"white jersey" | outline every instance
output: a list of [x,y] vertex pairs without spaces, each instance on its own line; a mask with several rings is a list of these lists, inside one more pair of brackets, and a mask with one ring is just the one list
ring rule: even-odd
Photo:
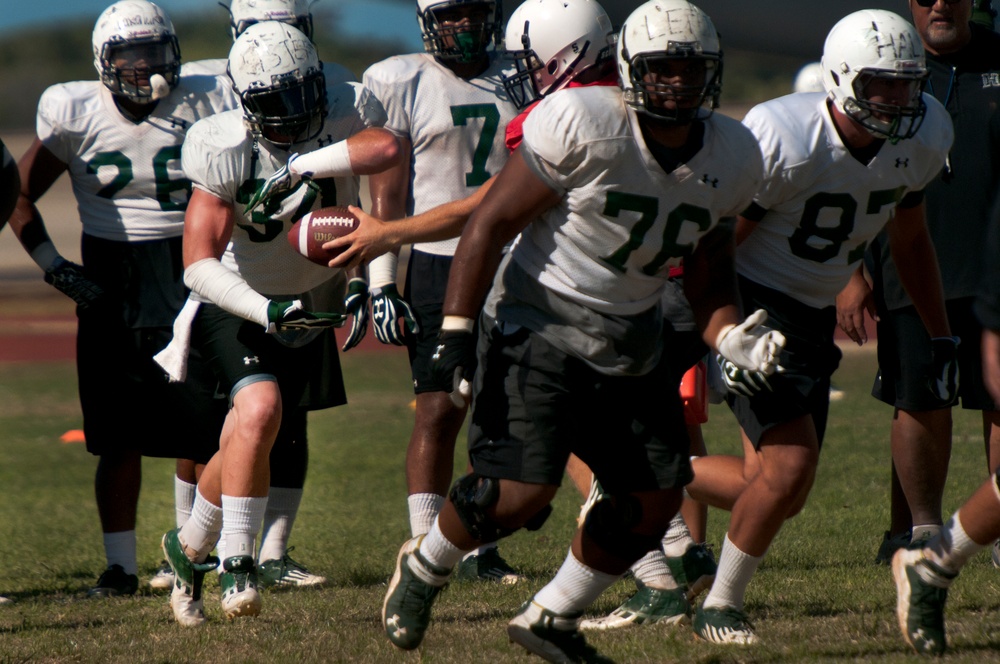
[[[531,171],[553,190],[563,195],[561,201],[523,229],[508,258],[526,278],[508,282],[499,274],[487,305],[487,313],[544,333],[544,328],[567,330],[549,340],[610,373],[643,373],[653,359],[658,336],[645,329],[634,336],[647,338],[649,348],[636,353],[634,366],[616,366],[624,344],[610,332],[621,324],[591,322],[645,314],[660,317],[658,304],[670,270],[695,249],[701,237],[717,226],[722,218],[735,216],[749,204],[760,183],[761,158],[754,136],[735,120],[716,114],[704,121],[703,147],[687,162],[669,173],[664,171],[645,144],[636,112],[626,106],[618,87],[589,87],[565,90],[545,98],[524,122],[524,138],[520,151]],[[541,301],[534,283],[573,305],[565,310],[581,312],[577,321]],[[588,345],[567,341],[573,328],[585,326],[598,329]],[[541,322],[539,316],[562,318]],[[606,346],[600,351],[592,350],[598,343]]]
[[358,83],[343,83],[328,88],[329,109],[321,136],[306,143],[295,144],[288,151],[261,139],[256,141],[245,123],[242,110],[232,111],[205,119],[190,130],[183,152],[183,167],[195,186],[232,205],[237,216],[232,236],[221,262],[239,274],[257,292],[274,299],[288,299],[296,297],[329,279],[335,274],[330,268],[314,264],[297,253],[290,245],[286,236],[291,224],[313,209],[338,205],[358,204],[359,178],[355,176],[319,179],[310,183],[303,181],[286,195],[276,197],[250,214],[244,214],[245,205],[260,183],[286,164],[291,152],[306,153],[346,139],[368,127],[381,126],[385,121],[385,113],[377,99]]
[[753,107],[743,121],[759,141],[765,164],[764,182],[754,202],[767,211],[755,229],[737,250],[737,271],[750,280],[788,295],[816,309],[831,306],[861,260],[868,244],[894,215],[895,208],[906,193],[920,191],[941,171],[954,137],[951,119],[940,103],[925,93],[926,117],[915,137],[893,143],[886,141],[867,165],[852,156],[839,135],[822,93],[787,95]]
[[[383,102],[388,117],[386,128],[408,139],[413,146],[407,215],[418,214],[443,204],[468,197],[502,168],[508,157],[505,141],[505,126],[518,112],[506,94],[499,75],[505,61],[491,53],[491,63],[485,72],[469,80],[460,78],[427,53],[392,57],[372,66],[364,73],[363,82]],[[427,253],[449,256],[454,254],[458,238],[415,244],[414,248]]]
[[180,159],[181,145],[187,132],[196,121],[233,107],[234,97],[225,93],[216,79],[204,77],[182,77],[177,87],[165,98],[158,102],[154,111],[139,123],[133,123],[119,111],[109,90],[98,81],[82,81],[55,85],[45,90],[39,102],[36,125],[37,136],[44,146],[68,167],[83,229],[86,234],[113,241],[138,241],[162,239],[181,235],[191,185],[181,169]]

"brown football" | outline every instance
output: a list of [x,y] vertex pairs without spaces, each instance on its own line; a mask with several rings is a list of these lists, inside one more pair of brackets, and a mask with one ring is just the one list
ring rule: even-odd
[[359,226],[359,220],[344,206],[332,206],[311,211],[293,224],[287,236],[293,249],[314,263],[325,266],[341,252],[339,250],[327,251],[323,249],[323,244],[333,239],[349,234]]

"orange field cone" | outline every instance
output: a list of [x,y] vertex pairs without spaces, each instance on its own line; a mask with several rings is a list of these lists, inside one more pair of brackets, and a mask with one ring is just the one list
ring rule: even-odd
[[69,430],[60,436],[60,439],[63,444],[76,443],[85,443],[85,438],[83,430],[77,429]]

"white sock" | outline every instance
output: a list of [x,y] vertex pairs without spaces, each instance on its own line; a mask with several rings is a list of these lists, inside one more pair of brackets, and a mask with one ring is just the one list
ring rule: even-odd
[[936,524],[924,524],[920,525],[914,525],[911,529],[911,542],[913,543],[926,542],[937,536],[941,531],[943,526]]
[[471,557],[482,555],[492,550],[497,549],[497,542],[492,542],[490,543],[484,544],[475,549],[464,554],[463,560],[467,559]]
[[941,531],[940,536],[930,541],[925,548],[925,552],[929,560],[948,572],[957,574],[970,558],[985,547],[972,540],[965,531],[957,511],[945,525]]
[[667,557],[675,558],[683,556],[686,551],[695,543],[683,518],[679,512],[673,517],[661,543],[664,552]]
[[677,584],[671,574],[663,550],[655,549],[646,554],[632,565],[631,569],[636,580],[646,586],[663,590],[677,589]]
[[190,516],[180,530],[178,535],[181,545],[197,552],[194,562],[204,562],[218,539],[223,526],[223,511],[221,507],[216,506],[207,500],[197,489]]
[[222,532],[226,540],[226,554],[227,558],[238,556],[254,556],[256,537],[261,528],[268,497],[247,497],[222,495],[223,525]]
[[175,502],[175,513],[176,527],[181,528],[186,522],[191,515],[196,492],[196,485],[185,481],[175,475],[174,478]]
[[431,493],[418,493],[409,495],[407,499],[411,531],[411,537],[427,534],[430,530],[445,500],[444,496]]
[[539,605],[555,613],[563,615],[579,613],[591,604],[600,594],[614,583],[620,576],[602,572],[592,568],[577,560],[571,549],[553,580],[539,591],[532,600]]
[[744,603],[745,591],[764,556],[757,557],[744,553],[733,544],[727,534],[724,540],[715,579],[710,591],[703,604],[704,608],[718,608],[731,607],[742,611]]
[[114,565],[120,565],[127,574],[137,574],[137,556],[136,535],[134,529],[109,533],[103,533],[103,541],[106,555],[107,567]]
[[270,487],[264,517],[259,554],[259,562],[281,559],[287,551],[289,538],[299,507],[303,493],[303,488]]
[[437,567],[450,570],[462,559],[465,553],[444,536],[436,519],[429,531],[422,539],[419,550],[424,559]]

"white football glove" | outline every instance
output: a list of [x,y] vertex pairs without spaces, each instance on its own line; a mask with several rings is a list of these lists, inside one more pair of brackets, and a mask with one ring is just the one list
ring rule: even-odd
[[767,318],[766,310],[758,309],[741,323],[724,328],[717,338],[716,347],[719,354],[738,368],[767,375],[782,370],[779,363],[779,356],[786,342],[785,337],[778,331],[763,325]]

